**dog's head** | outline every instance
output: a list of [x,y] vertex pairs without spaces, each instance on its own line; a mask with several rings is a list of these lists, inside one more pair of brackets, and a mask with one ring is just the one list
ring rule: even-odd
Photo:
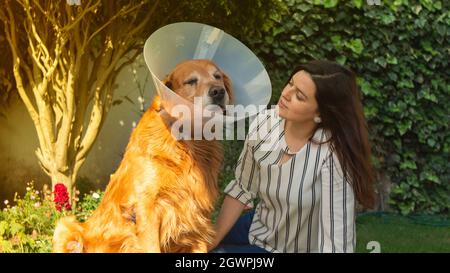
[[60,253],[110,253],[121,252],[124,241],[123,235],[121,238],[115,238],[104,233],[95,233],[100,234],[101,238],[89,237],[86,233],[87,229],[83,228],[83,224],[77,222],[74,216],[68,216],[59,220],[55,228],[53,239],[53,252]]
[[225,114],[226,105],[232,103],[233,97],[232,84],[230,79],[218,66],[211,61],[207,60],[190,60],[179,63],[164,80],[165,85],[185,99],[193,103],[195,97],[202,97],[202,108],[215,105],[220,107]]

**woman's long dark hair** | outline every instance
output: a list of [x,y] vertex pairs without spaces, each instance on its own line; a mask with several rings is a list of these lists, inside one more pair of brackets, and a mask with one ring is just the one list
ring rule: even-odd
[[358,202],[367,208],[373,208],[375,203],[374,180],[374,171],[371,162],[371,150],[368,137],[368,130],[366,121],[364,115],[360,92],[357,85],[355,73],[351,70],[336,63],[328,61],[315,60],[299,66],[294,70],[289,79],[296,73],[301,70],[308,72],[311,76],[316,88],[316,98],[322,122],[318,126],[330,131],[331,135],[330,141],[332,151],[336,153],[343,170],[344,176],[351,184],[354,190]]

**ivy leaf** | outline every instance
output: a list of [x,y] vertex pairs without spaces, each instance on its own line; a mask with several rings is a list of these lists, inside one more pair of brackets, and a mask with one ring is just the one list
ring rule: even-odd
[[311,36],[314,32],[314,30],[310,27],[306,25],[301,28],[301,29],[303,33],[306,33],[304,34],[308,37]]
[[398,77],[397,76],[394,72],[388,72],[388,76],[390,80],[395,81],[397,81]]
[[420,0],[420,3],[427,9],[431,11],[433,10],[433,0]]
[[313,4],[316,5],[322,5],[323,4],[323,0],[313,0]]
[[[448,27],[447,27],[443,25],[440,24],[436,26],[436,30],[443,38],[444,36],[448,30]],[[449,23],[450,25],[450,22]]]
[[426,25],[427,21],[425,17],[421,17],[419,18],[414,21],[417,26],[422,29],[425,25]]
[[400,165],[400,169],[415,169],[413,170],[417,169],[417,166],[415,161],[413,160],[407,160],[403,161]]
[[394,56],[390,56],[392,55],[388,54],[386,60],[386,61],[388,64],[392,64],[396,65],[398,62],[397,63],[397,58]]
[[363,4],[363,0],[352,0],[353,5],[359,9],[361,8]]
[[429,88],[425,88],[424,90],[423,88],[419,94],[419,98],[423,98],[422,97],[427,100],[437,103],[438,102],[437,97],[433,94],[431,92]]
[[339,35],[333,35],[331,38],[332,43],[336,49],[341,49],[343,45],[341,38],[341,36]]
[[283,50],[278,48],[277,47],[274,51],[274,54],[278,56],[282,56],[283,54]]
[[385,68],[387,63],[384,57],[378,57],[380,58],[376,58],[375,57],[374,62],[378,64],[384,68]]
[[399,88],[407,88],[409,89],[414,88],[414,83],[409,79],[401,79],[397,84],[396,86]]
[[421,180],[425,180],[433,182],[440,185],[441,181],[437,175],[434,172],[430,171],[423,171],[425,172],[421,172],[420,177]]
[[399,206],[400,210],[402,215],[407,215],[411,213],[414,209],[414,203],[412,202],[408,204],[406,203],[401,203]]
[[412,122],[409,120],[405,122],[398,123],[397,127],[399,131],[399,133],[401,136],[405,134],[410,128],[411,130]]
[[371,83],[370,83],[362,78],[357,78],[357,82],[360,87],[363,94],[367,96],[374,97],[379,97],[380,95],[380,94],[377,90],[372,87]]
[[434,139],[430,138],[427,140],[427,144],[431,147],[435,147],[436,143],[436,141]]
[[360,55],[362,52],[364,48],[363,44],[361,40],[362,39],[356,38],[358,39],[353,39],[349,42],[347,42],[346,41],[345,46],[350,49],[355,53],[358,55]]
[[335,7],[338,3],[338,0],[323,0],[323,4],[325,8],[331,8]]
[[417,15],[421,12],[422,8],[423,7],[419,5],[416,5],[412,6],[412,11]]
[[298,4],[298,8],[303,12],[306,12],[310,10],[311,8],[311,6],[306,4],[300,4],[299,6]]
[[370,107],[366,106],[368,107],[364,107],[364,113],[365,117],[369,119],[376,116],[377,112],[378,114],[378,109],[375,107]]
[[438,52],[432,48],[434,47],[432,46],[430,41],[426,40],[427,41],[421,41],[421,45],[424,50],[432,54],[433,56],[438,54]]
[[276,27],[278,28],[274,28],[272,32],[273,37],[276,36],[281,33],[285,31],[285,29],[281,27]]
[[440,1],[435,1],[433,5],[434,8],[438,10],[441,10],[442,8],[442,2]]
[[393,14],[388,14],[386,15],[382,15],[381,20],[384,25],[388,25],[395,21],[395,16],[391,15]]

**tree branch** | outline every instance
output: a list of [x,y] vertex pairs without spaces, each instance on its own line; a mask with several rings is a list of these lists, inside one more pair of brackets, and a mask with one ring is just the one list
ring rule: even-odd
[[[84,8],[81,14],[76,17],[74,21],[70,24],[63,27],[62,30],[63,32],[67,32],[69,31],[77,25],[84,17],[88,12],[93,11],[101,4],[101,1],[99,0],[92,6],[90,6],[91,2],[91,0],[89,0],[88,4]],[[67,5],[66,5],[67,7],[69,6]]]
[[129,13],[140,7],[146,3],[143,1],[142,0],[139,4],[133,7],[128,10],[124,9],[126,8],[124,7],[117,13],[108,20],[105,24],[100,27],[88,38],[88,42],[99,33],[109,25],[117,18],[124,16]]
[[54,27],[58,30],[61,28],[60,26],[53,16],[50,16],[49,12],[47,11],[51,9],[43,9],[40,5],[39,1],[37,0],[33,0],[33,2],[38,8],[41,12],[46,18],[47,19],[51,22]]

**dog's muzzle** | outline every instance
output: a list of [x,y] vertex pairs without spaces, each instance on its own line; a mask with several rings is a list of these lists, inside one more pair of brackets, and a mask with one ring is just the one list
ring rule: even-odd
[[226,112],[224,100],[225,98],[225,94],[226,90],[222,87],[218,86],[214,86],[216,87],[212,87],[208,92],[208,94],[211,98],[214,105],[215,104],[219,106],[223,111],[223,115]]

